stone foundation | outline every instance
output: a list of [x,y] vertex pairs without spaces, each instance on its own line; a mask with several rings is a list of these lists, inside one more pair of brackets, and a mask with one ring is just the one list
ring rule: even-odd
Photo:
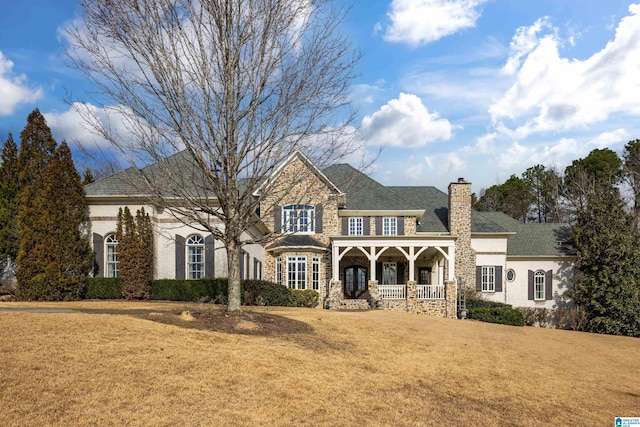
[[345,299],[342,287],[342,281],[333,281],[330,286],[329,295],[325,302],[324,307],[328,309],[332,309],[336,310],[341,309],[373,309],[377,308],[385,310],[396,311],[400,311],[424,314],[439,317],[456,318],[457,314],[456,310],[457,292],[457,288],[455,279],[450,281],[445,281],[445,299],[425,300],[421,300],[417,299],[417,283],[409,280],[406,284],[406,298],[401,300],[381,299],[380,296],[377,281],[369,281],[369,294],[367,299]]

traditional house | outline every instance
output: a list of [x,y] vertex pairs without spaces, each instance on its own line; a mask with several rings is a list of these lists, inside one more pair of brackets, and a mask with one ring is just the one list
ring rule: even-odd
[[[451,183],[446,194],[431,186],[384,186],[347,164],[336,164],[320,170],[301,153],[295,152],[253,194],[260,201],[262,226],[246,232],[248,237],[274,231],[278,237],[266,246],[244,245],[241,256],[241,277],[262,278],[296,289],[312,289],[319,292],[322,307],[336,309],[378,308],[419,312],[446,317],[456,317],[459,290],[462,286],[473,287],[487,299],[522,306],[550,308],[567,304],[564,294],[571,282],[574,259],[567,244],[568,226],[564,224],[522,224],[502,213],[473,211],[471,207],[471,184],[461,178]],[[98,276],[117,276],[117,243],[114,233],[118,208],[127,204],[132,210],[144,206],[153,218],[156,232],[156,278],[196,278],[226,276],[226,252],[218,241],[146,202],[144,195],[135,195],[127,185],[125,171],[85,187],[89,209],[89,226],[96,258]]]

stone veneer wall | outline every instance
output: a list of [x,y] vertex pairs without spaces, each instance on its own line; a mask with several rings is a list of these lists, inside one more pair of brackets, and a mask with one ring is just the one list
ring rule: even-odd
[[410,216],[405,216],[404,219],[404,235],[415,235],[416,233],[416,217]]
[[449,227],[451,235],[457,237],[455,244],[455,278],[462,281],[462,285],[467,286],[475,286],[476,253],[471,246],[471,183],[465,182],[462,178],[457,182],[452,182],[449,186]]
[[322,243],[326,249],[323,253],[291,251],[285,251],[275,254],[271,252],[265,251],[264,269],[264,279],[276,282],[276,258],[281,256],[283,260],[283,284],[286,285],[286,256],[303,255],[307,256],[307,268],[308,288],[311,289],[312,267],[312,257],[321,257],[320,280],[320,292],[321,303],[329,295],[329,288],[328,283],[331,278],[331,264],[330,241],[329,236],[339,234],[338,202],[336,196],[323,180],[300,158],[294,158],[280,173],[266,191],[262,198],[260,206],[264,222],[273,231],[274,223],[274,207],[281,207],[288,204],[304,204],[315,205],[322,204],[323,208],[322,221],[322,233],[317,232],[310,236]]

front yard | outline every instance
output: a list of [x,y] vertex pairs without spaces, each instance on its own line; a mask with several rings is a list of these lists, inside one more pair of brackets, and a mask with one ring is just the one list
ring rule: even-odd
[[226,317],[219,306],[177,303],[83,302],[65,303],[0,303],[0,308],[30,307],[71,308],[73,313],[0,312],[0,420],[3,425],[474,425],[612,425],[616,416],[640,416],[640,343],[638,339],[534,328],[522,328],[383,311],[341,312],[313,309],[248,307],[243,317]]

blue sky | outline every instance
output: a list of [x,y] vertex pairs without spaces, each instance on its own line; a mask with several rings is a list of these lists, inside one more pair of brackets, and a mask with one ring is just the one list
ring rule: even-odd
[[[537,162],[562,169],[572,160],[587,155],[592,149],[607,147],[620,152],[627,141],[640,137],[640,6],[626,1],[580,0],[375,0],[354,2],[345,30],[364,55],[358,66],[359,77],[352,88],[352,100],[359,108],[356,130],[367,143],[366,151],[372,153],[385,146],[369,173],[385,185],[435,185],[444,190],[449,182],[461,176],[472,182],[474,192],[505,180],[512,173],[519,174]],[[64,99],[81,98],[90,88],[83,76],[65,65],[62,29],[80,13],[75,0],[32,0],[28,2],[0,1],[0,139],[4,140],[10,131],[17,139],[25,124],[28,113],[37,107],[44,113],[56,139],[89,145],[93,139]]]

